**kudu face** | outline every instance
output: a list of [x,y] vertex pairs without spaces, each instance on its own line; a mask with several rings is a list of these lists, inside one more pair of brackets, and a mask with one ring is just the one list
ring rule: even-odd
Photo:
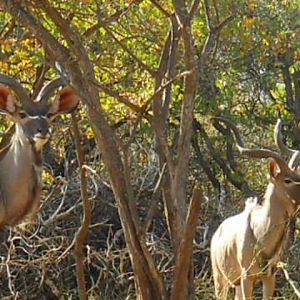
[[286,194],[287,198],[287,201],[291,201],[293,204],[300,205],[300,177],[297,171],[289,169],[283,171],[279,170],[276,170],[277,166],[273,164],[277,163],[271,161],[269,166],[270,172],[270,180],[276,187],[279,190]]
[[[281,132],[281,121],[277,123],[274,131],[275,141],[280,150],[281,154],[267,149],[250,149],[245,147],[237,127],[227,119],[215,117],[214,121],[224,123],[233,132],[239,152],[253,158],[270,158],[269,167],[269,181],[262,205],[254,201],[247,202],[244,211],[225,220],[218,228],[212,238],[211,245],[211,262],[217,299],[227,299],[227,291],[229,286],[236,286],[235,300],[241,300],[252,299],[253,287],[257,281],[263,281],[263,299],[271,299],[275,286],[275,276],[274,269],[283,256],[288,239],[291,219],[300,203],[300,177],[298,168],[300,160],[299,151],[287,148],[282,141]],[[284,156],[290,159],[288,163],[284,161]]]
[[[15,85],[19,83],[12,81],[11,85],[12,90],[3,85],[0,85],[0,111],[10,116],[17,127],[17,134],[25,136],[30,142],[34,144],[37,150],[41,149],[43,145],[47,142],[51,134],[50,123],[58,114],[70,112],[72,110],[78,105],[78,99],[72,90],[68,86],[59,92],[52,104],[47,103],[48,98],[55,88],[60,84],[62,84],[62,80],[55,80],[53,86],[53,81],[42,89],[39,95],[37,96],[38,102],[31,101],[26,94],[25,89],[22,94],[18,93],[18,89],[14,89]],[[16,96],[20,98],[21,104],[17,103]],[[0,75],[0,84],[1,82],[1,77],[4,75]]]
[[31,141],[35,146],[37,150],[41,148],[48,140],[50,137],[50,133],[51,133],[49,125],[49,119],[46,117],[42,116],[38,116],[34,117],[30,116],[31,117],[25,117],[23,120],[22,118],[19,124],[20,124],[27,139]]
[[15,131],[8,144],[2,149],[0,149],[0,226],[6,224],[13,224],[19,221],[33,208],[38,206],[41,186],[41,172],[42,162],[41,151],[43,146],[51,136],[50,123],[58,114],[71,112],[77,106],[79,99],[70,87],[63,87],[57,94],[53,102],[49,104],[48,100],[54,91],[63,85],[62,79],[57,79],[52,81],[43,88],[38,95],[36,101],[31,100],[23,86],[12,78],[6,75],[0,74],[0,111],[10,117],[15,124]]
[[40,150],[50,137],[51,132],[50,125],[50,120],[47,114],[29,115],[23,110],[14,114],[13,119],[18,126],[19,134],[22,135],[35,146],[36,150]]

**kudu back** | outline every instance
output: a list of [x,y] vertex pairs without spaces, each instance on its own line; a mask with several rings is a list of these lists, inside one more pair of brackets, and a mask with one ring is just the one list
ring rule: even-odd
[[211,261],[216,295],[217,299],[227,299],[228,287],[235,286],[235,300],[242,300],[251,299],[255,283],[259,281],[263,282],[263,299],[270,299],[273,295],[275,287],[275,266],[282,257],[289,235],[289,222],[295,213],[300,202],[300,177],[296,170],[299,163],[299,153],[286,147],[282,142],[280,130],[281,122],[277,123],[275,130],[275,139],[276,143],[284,155],[292,156],[288,165],[281,154],[267,149],[250,149],[245,147],[237,127],[227,119],[221,118],[215,118],[215,122],[223,122],[233,132],[239,152],[243,155],[255,158],[271,158],[269,165],[269,182],[267,186],[262,204],[259,204],[256,198],[249,198],[246,202],[244,211],[223,221],[214,234],[211,241]]
[[71,112],[77,106],[79,99],[70,87],[65,87],[58,91],[55,99],[51,104],[48,100],[55,90],[64,85],[61,79],[53,80],[42,88],[34,102],[29,96],[25,88],[18,82],[14,79],[4,74],[0,74],[0,111],[9,116],[15,124],[15,128],[14,133],[10,139],[0,151],[0,227],[7,225],[14,225],[25,217],[29,212],[36,211],[39,206],[41,187],[42,155],[42,150],[43,146],[51,136],[50,123],[58,114]]

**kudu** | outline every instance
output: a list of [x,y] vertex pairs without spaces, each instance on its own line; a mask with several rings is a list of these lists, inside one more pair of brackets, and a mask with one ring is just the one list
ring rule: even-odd
[[256,198],[249,198],[242,213],[230,217],[223,221],[214,234],[211,241],[211,261],[216,295],[217,299],[226,299],[229,286],[235,287],[235,300],[242,300],[251,299],[255,283],[259,281],[263,282],[263,298],[268,299],[272,297],[275,289],[275,268],[282,256],[289,234],[289,222],[295,213],[300,202],[300,178],[296,168],[299,161],[298,151],[291,150],[283,144],[280,131],[281,123],[277,123],[275,130],[275,141],[281,151],[293,156],[288,165],[281,155],[276,152],[266,149],[250,149],[245,147],[237,127],[231,122],[223,118],[214,118],[218,122],[223,122],[233,132],[239,152],[244,155],[255,158],[271,158],[269,165],[269,181],[262,204],[259,204]]
[[[57,79],[52,81],[43,87],[34,102],[29,96],[26,90],[18,81],[4,74],[0,74],[0,111],[9,116],[15,124],[15,129],[14,133],[7,144],[0,151],[0,227],[7,225],[13,225],[20,221],[30,212],[36,211],[39,205],[41,186],[42,154],[43,145],[47,142],[50,137],[51,131],[49,125],[50,121],[56,116],[61,113],[68,113],[75,109],[79,100],[73,90],[69,87],[64,87],[62,79]],[[63,87],[57,94],[55,99],[52,103],[48,100],[55,90],[61,87]]]

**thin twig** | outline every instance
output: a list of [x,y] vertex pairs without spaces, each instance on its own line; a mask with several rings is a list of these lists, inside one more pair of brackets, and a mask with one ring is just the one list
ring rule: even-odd
[[107,17],[100,23],[99,22],[86,30],[86,31],[83,35],[84,38],[88,38],[98,30],[101,28],[103,23],[106,24],[117,22],[126,14],[127,14],[134,5],[139,5],[142,0],[132,0],[127,6],[117,11],[111,15]]
[[286,279],[292,288],[293,288],[294,292],[299,299],[300,299],[300,292],[298,288],[297,288],[295,283],[290,277],[288,271],[284,268],[284,264],[279,262],[277,266],[282,269],[282,270],[284,274]]
[[171,12],[170,14],[166,9],[162,7],[162,5],[155,0],[151,0],[151,3],[158,9],[168,18],[172,17],[171,16]]
[[80,168],[81,194],[83,202],[83,218],[81,227],[78,230],[75,236],[74,257],[75,255],[76,262],[77,284],[78,282],[79,295],[81,300],[88,300],[86,285],[84,260],[83,245],[85,240],[86,240],[89,229],[89,226],[91,222],[91,206],[88,195],[88,186],[86,172],[86,168],[83,167],[84,163],[84,153],[82,148],[80,134],[78,126],[78,122],[74,113],[72,115],[72,125],[77,154],[78,163]]
[[159,178],[154,189],[154,191],[152,195],[151,201],[146,218],[145,219],[142,226],[141,227],[142,232],[141,233],[142,236],[145,236],[150,226],[156,211],[157,211],[157,204],[159,199],[160,191],[161,193],[161,188],[166,169],[166,162],[162,167]]

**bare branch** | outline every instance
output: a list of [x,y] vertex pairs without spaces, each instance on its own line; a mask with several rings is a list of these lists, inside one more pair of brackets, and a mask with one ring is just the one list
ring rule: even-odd
[[151,0],[151,3],[156,7],[168,18],[172,17],[171,16],[171,13],[170,13],[165,9],[162,7],[162,5],[155,0]]
[[119,94],[118,92],[111,89],[108,86],[95,81],[92,81],[92,84],[107,94],[113,97],[130,108],[134,111],[138,113],[141,112],[141,107],[138,106],[131,102],[130,101],[129,99]]
[[288,272],[284,266],[284,264],[283,263],[279,263],[277,266],[282,269],[283,272],[286,279],[294,291],[294,292],[299,299],[300,299],[300,291],[298,287],[297,287],[295,282],[291,279]]
[[176,195],[174,195],[178,209],[181,215],[181,219],[184,219],[186,211],[185,205],[186,193],[186,182],[188,171],[188,165],[190,157],[190,147],[194,109],[195,98],[198,85],[198,71],[194,42],[191,29],[191,20],[189,14],[185,5],[185,1],[181,0],[174,0],[174,3],[176,14],[182,27],[182,38],[184,45],[184,57],[186,68],[190,73],[185,77],[184,88],[184,98],[182,102],[181,114],[180,131],[177,146],[177,160],[174,180],[174,184],[176,187]]
[[217,32],[221,31],[226,25],[232,21],[234,17],[233,15],[230,15],[228,16],[222,21],[218,24],[216,25],[215,30]]
[[193,192],[193,194],[188,211],[184,232],[180,244],[178,254],[176,260],[176,264],[174,277],[174,284],[171,293],[170,300],[184,300],[188,298],[188,278],[190,270],[188,267],[189,265],[190,267],[193,250],[193,240],[195,233],[200,214],[202,199],[202,192],[200,188],[196,187]]
[[50,4],[48,0],[35,0],[34,2],[37,6],[42,8],[60,29],[60,31],[65,39],[69,45],[69,47],[72,47],[72,51],[76,54],[78,61],[83,62],[81,66],[84,70],[88,71],[91,67],[91,63],[88,57],[87,53],[80,40],[79,34],[75,29],[71,29],[69,21],[63,18],[59,12],[55,9],[53,5]]
[[190,14],[190,18],[193,18],[197,12],[199,8],[200,2],[200,0],[194,0],[194,1],[191,7],[189,14]]
[[99,22],[106,31],[120,47],[132,57],[137,63],[153,77],[157,76],[156,75],[156,72],[148,66],[131,51],[131,49],[130,49],[116,37],[106,24],[102,23],[99,19]]
[[117,11],[103,20],[101,23],[99,22],[88,29],[87,29],[85,33],[83,34],[84,38],[88,38],[89,37],[98,30],[102,27],[102,24],[108,24],[114,22],[116,22],[130,11],[130,10],[134,5],[138,5],[144,0],[132,0],[127,6]]
[[160,175],[154,189],[151,200],[150,207],[149,207],[147,215],[142,226],[141,227],[142,231],[140,235],[145,236],[150,226],[156,211],[157,211],[157,205],[159,198],[163,181],[164,175],[165,177],[166,164],[164,164],[160,173]]
[[88,195],[88,186],[86,174],[86,168],[84,168],[84,155],[82,147],[81,142],[80,134],[78,126],[78,122],[74,113],[72,115],[72,125],[77,154],[78,163],[80,168],[81,193],[83,204],[83,218],[81,226],[78,230],[75,236],[74,254],[76,261],[76,266],[77,278],[80,300],[87,300],[87,294],[85,278],[85,271],[84,260],[83,245],[88,233],[91,222],[91,206]]

